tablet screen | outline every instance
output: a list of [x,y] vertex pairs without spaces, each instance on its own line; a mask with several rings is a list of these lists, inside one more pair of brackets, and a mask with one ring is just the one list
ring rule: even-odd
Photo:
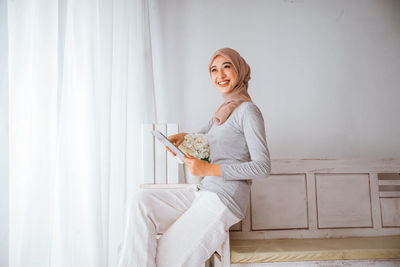
[[166,146],[169,148],[175,153],[177,157],[183,160],[183,159],[186,155],[184,152],[177,147],[164,135],[159,131],[155,130],[157,131],[151,131],[152,134],[160,141]]

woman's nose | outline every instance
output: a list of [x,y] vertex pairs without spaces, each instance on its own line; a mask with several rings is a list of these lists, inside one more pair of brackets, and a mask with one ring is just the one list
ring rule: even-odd
[[224,78],[226,76],[223,70],[221,70],[220,72],[219,70],[218,77],[219,78]]

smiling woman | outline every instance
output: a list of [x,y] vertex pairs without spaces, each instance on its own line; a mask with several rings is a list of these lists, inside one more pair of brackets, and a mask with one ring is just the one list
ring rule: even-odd
[[[199,185],[181,189],[143,189],[139,196],[131,200],[123,247],[119,266],[154,266],[163,267],[200,266],[221,246],[230,227],[244,218],[247,207],[252,179],[266,179],[270,173],[270,159],[262,114],[253,102],[247,92],[251,69],[237,51],[229,48],[224,48],[217,51],[212,55],[209,66],[210,76],[217,90],[222,94],[224,101],[209,122],[198,132],[206,135],[209,142],[211,163],[187,155],[184,159],[192,174],[205,177]],[[177,147],[182,143],[187,133],[182,132],[168,137]],[[160,232],[164,233],[157,242],[155,234]]]

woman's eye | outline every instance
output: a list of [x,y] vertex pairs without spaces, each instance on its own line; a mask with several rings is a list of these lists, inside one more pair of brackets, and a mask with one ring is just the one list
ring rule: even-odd
[[230,68],[230,65],[226,65],[223,67],[227,68]]
[[215,69],[211,69],[211,72],[215,72],[217,70]]

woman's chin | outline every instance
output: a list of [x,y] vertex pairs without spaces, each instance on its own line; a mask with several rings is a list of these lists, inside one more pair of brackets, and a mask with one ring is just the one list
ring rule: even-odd
[[232,88],[227,87],[229,88],[223,87],[219,87],[217,88],[220,93],[224,94],[228,93],[232,91]]

